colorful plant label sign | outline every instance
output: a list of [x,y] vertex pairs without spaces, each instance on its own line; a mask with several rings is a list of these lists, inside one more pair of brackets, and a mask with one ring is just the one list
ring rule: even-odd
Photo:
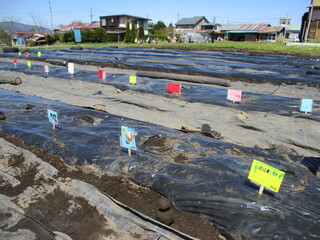
[[69,74],[74,74],[74,63],[68,63],[68,70]]
[[27,65],[30,69],[32,65],[31,62],[31,61],[27,61]]
[[249,179],[271,190],[275,192],[278,192],[279,190],[285,174],[285,172],[281,171],[266,164],[261,162],[254,159],[249,173],[248,179]]
[[42,53],[40,51],[37,53],[39,58],[40,56],[41,58]]
[[51,123],[55,125],[57,125],[59,123],[58,118],[58,113],[52,110],[48,109],[47,112],[48,118]]
[[181,92],[181,84],[179,83],[168,83],[167,86],[167,92],[170,93],[176,93],[180,94]]
[[136,134],[134,128],[131,127],[121,126],[121,147],[126,148],[133,150],[137,150],[135,138]]
[[227,96],[227,100],[229,100],[233,102],[241,102],[242,95],[242,91],[240,90],[236,90],[228,89]]
[[30,54],[28,52],[24,52],[24,55],[27,56]]
[[131,84],[135,84],[137,82],[136,77],[137,76],[131,76],[129,77],[129,81]]
[[98,70],[98,78],[101,79],[106,79],[106,71],[104,70]]
[[45,74],[46,72],[48,75],[49,71],[49,67],[50,66],[46,65],[44,67]]
[[302,99],[301,102],[300,111],[303,112],[312,112],[313,102],[313,100],[311,99]]
[[17,64],[17,59],[13,59],[13,63],[16,64]]

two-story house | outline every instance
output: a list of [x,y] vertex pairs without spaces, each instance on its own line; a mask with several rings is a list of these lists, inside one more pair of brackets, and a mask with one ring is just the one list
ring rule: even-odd
[[175,28],[173,33],[174,35],[179,36],[185,33],[192,32],[197,33],[201,33],[202,27],[200,27],[204,24],[208,24],[210,22],[203,16],[199,16],[197,17],[187,18],[183,18],[178,21],[175,25]]
[[124,15],[117,15],[101,16],[100,19],[100,27],[106,29],[107,33],[111,34],[115,34],[118,35],[118,39],[119,41],[123,41],[125,37],[127,23],[128,21],[131,29],[134,20],[136,29],[143,27],[144,31],[144,34],[147,35],[149,34],[148,29],[148,24],[151,19],[123,14]]
[[320,0],[311,0],[311,4],[309,7],[309,12],[310,13],[306,14],[305,19],[303,19],[303,26],[304,24],[302,31],[304,33],[303,40],[311,40],[320,39]]

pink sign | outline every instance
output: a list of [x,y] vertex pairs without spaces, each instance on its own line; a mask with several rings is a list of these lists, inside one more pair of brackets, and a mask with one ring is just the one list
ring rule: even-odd
[[45,65],[44,68],[45,73],[49,73],[49,66],[47,65]]
[[234,90],[228,89],[227,98],[227,100],[229,100],[233,102],[241,102],[242,92],[241,90]]
[[15,63],[17,63],[17,59],[13,59],[13,63],[17,64]]
[[181,91],[181,84],[179,83],[167,83],[167,92],[170,93],[179,93],[180,95]]
[[106,71],[104,70],[98,70],[98,78],[100,79],[103,78],[101,79],[106,79]]

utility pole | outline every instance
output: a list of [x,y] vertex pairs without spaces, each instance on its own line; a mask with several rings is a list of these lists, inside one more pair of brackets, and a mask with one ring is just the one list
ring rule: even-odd
[[50,0],[48,0],[49,4],[50,11],[51,21],[51,27],[52,35],[54,33],[53,28],[53,23],[52,10]]
[[92,16],[93,18],[92,9],[93,8],[90,8],[90,11],[91,23],[93,23]]
[[178,12],[178,14],[178,22],[180,17],[179,14]]

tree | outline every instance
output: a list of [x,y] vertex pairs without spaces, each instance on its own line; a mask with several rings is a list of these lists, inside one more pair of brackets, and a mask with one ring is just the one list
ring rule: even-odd
[[125,39],[125,43],[130,43],[131,41],[131,34],[129,21],[127,21],[126,26],[126,32]]
[[153,27],[153,28],[156,33],[160,33],[160,31],[166,28],[166,26],[163,21],[158,21]]
[[62,35],[61,40],[64,42],[73,42],[74,40],[74,34],[73,30],[70,30],[68,31]]
[[17,18],[13,17],[6,17],[8,18],[4,18],[3,21],[4,25],[3,23],[3,30],[5,30],[10,34],[14,33],[16,29],[16,23],[19,23],[19,20]]
[[0,45],[6,45],[11,46],[12,44],[11,39],[7,33],[6,32],[6,31],[1,28],[0,29]]
[[31,19],[32,17],[33,23],[34,23],[36,27],[38,32],[44,32],[45,27],[46,23],[46,21],[40,16],[36,16],[31,14]]
[[144,27],[142,26],[140,26],[138,30],[138,37],[139,39],[143,39],[145,36],[144,31]]
[[134,20],[132,20],[131,35],[130,33],[131,37],[131,43],[134,43],[137,36],[136,35],[136,25]]

